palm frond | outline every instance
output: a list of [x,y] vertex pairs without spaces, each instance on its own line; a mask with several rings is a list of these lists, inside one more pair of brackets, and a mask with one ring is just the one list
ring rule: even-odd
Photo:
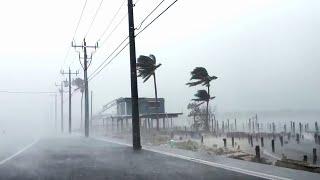
[[189,87],[194,86],[196,86],[201,84],[203,86],[209,86],[211,81],[217,79],[217,77],[215,76],[209,76],[208,72],[207,71],[204,67],[197,67],[192,70],[190,74],[191,74],[190,82],[185,85],[188,85]]
[[188,85],[190,87],[198,85],[203,83],[203,81],[197,81],[193,82],[186,83],[186,85]]
[[197,98],[191,100],[195,101],[207,101],[211,98],[210,97],[206,90],[198,90],[196,94],[194,96]]
[[140,77],[145,80],[143,81],[145,82],[153,75],[154,75],[156,69],[160,67],[162,65],[160,64],[156,65],[156,57],[153,55],[148,56],[140,55],[137,60],[137,65],[138,77]]
[[147,76],[144,78],[143,84],[144,83],[153,75],[151,74]]

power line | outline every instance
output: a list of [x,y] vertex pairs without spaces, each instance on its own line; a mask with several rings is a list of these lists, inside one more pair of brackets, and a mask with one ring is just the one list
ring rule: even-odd
[[99,5],[95,12],[95,13],[89,27],[85,36],[85,38],[86,38],[92,27],[98,13],[101,8],[102,4],[104,0],[101,0]]
[[160,6],[165,0],[162,0],[148,15],[144,18],[136,29],[137,30],[139,30],[144,22],[151,16],[149,15],[152,15]]
[[[128,38],[128,35],[115,49],[104,61],[90,76],[89,79],[89,81],[93,79],[95,77],[107,66],[125,49],[129,44],[129,42],[114,56],[111,59],[111,57],[120,47]],[[153,23],[162,15],[178,1],[179,0],[176,0],[172,3],[157,16],[149,23],[140,31],[134,36],[136,37],[140,34],[145,30]],[[102,68],[99,70],[98,70],[101,66]],[[103,63],[108,62],[105,64]],[[107,60],[110,59],[109,61]]]
[[56,94],[56,92],[44,91],[13,91],[1,90],[0,93],[4,93],[15,94]]
[[70,45],[64,57],[63,64],[62,63],[61,69],[62,69],[66,62],[66,58],[67,59],[71,49]]
[[[121,19],[120,21],[112,30],[103,41],[100,46],[100,47],[104,47],[103,46],[111,36],[114,32],[121,24],[128,15],[128,13],[126,13]],[[119,13],[121,9],[127,0],[124,0],[118,9],[110,22],[107,27],[102,34],[98,40],[100,40],[105,34],[109,29],[111,26],[113,22]],[[140,0],[137,0],[134,5],[135,6]]]
[[114,15],[106,28],[98,39],[101,39],[109,29],[111,26],[111,25],[119,13],[124,4],[125,4],[126,0],[124,0],[121,4],[120,6]]
[[[103,62],[99,65],[89,77],[89,81],[90,80],[97,75],[95,73],[99,74],[100,72],[103,68],[100,70],[98,69],[100,68],[107,62],[107,64],[110,64],[111,62],[114,58],[108,62],[108,60],[121,46],[129,37],[128,35],[112,52]],[[120,21],[107,37],[103,42],[101,46],[101,48],[108,39],[121,23],[128,14],[128,12]],[[140,26],[139,28],[135,28],[138,29],[142,26],[143,22],[157,9],[165,0],[162,0],[150,13],[146,16],[140,24],[139,26]],[[126,0],[121,4],[121,5],[116,14],[117,15]],[[140,1],[138,0],[137,0],[135,4],[136,4]],[[125,46],[126,47],[128,44]]]
[[140,31],[134,36],[137,36],[141,33],[146,29],[153,23],[161,16],[170,8],[179,0],[176,0],[173,2],[165,9],[157,16],[149,23]]
[[120,21],[113,29],[108,35],[106,38],[106,40],[105,38],[101,44],[101,48],[103,46],[115,31],[117,29],[127,16],[129,14],[125,14],[121,19]]
[[[107,66],[122,52],[129,44],[129,42],[127,42],[127,44],[114,56],[98,71],[97,70],[96,74],[92,75],[89,79],[89,82],[91,80],[96,76]],[[108,59],[109,58],[105,59],[108,60]],[[111,57],[110,55],[109,57]]]
[[124,40],[123,38],[123,41],[115,48],[103,62],[99,65],[89,77],[90,80],[92,75],[93,77],[93,73],[94,75],[98,70],[98,69],[102,67],[107,60],[121,47],[121,45],[128,39],[128,35]]
[[[85,0],[85,3],[84,4],[79,18],[75,29],[73,35],[72,39],[73,41],[75,37],[81,21],[83,15],[87,2],[87,0]],[[70,45],[64,57],[62,67],[61,65],[61,70],[63,67],[66,63],[66,61],[70,53],[71,48]],[[71,62],[69,66],[73,63]]]
[[78,22],[75,30],[73,36],[73,41],[75,37],[80,23],[85,9],[87,2],[87,0],[85,0],[85,2],[82,9]]

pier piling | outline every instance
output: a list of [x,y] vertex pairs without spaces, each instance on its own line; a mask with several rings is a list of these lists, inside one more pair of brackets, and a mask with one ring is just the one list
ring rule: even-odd
[[274,153],[275,152],[275,148],[274,139],[271,140],[272,152]]

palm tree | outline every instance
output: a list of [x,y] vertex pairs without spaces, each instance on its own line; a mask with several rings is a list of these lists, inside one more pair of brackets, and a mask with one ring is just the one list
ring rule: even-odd
[[83,122],[83,95],[85,88],[84,84],[84,80],[80,78],[77,78],[73,80],[72,84],[75,86],[77,86],[77,87],[74,91],[80,90],[81,94],[81,122],[80,126],[82,130]]
[[196,94],[194,95],[196,98],[191,100],[194,100],[192,101],[200,102],[200,103],[196,105],[199,106],[204,103],[206,102],[207,104],[206,112],[206,116],[204,124],[204,128],[205,130],[209,130],[209,126],[208,109],[208,102],[216,97],[210,97],[210,96],[207,92],[206,90],[198,90]]
[[[155,73],[156,69],[160,67],[162,65],[160,64],[156,64],[156,57],[152,54],[148,56],[140,55],[137,60],[137,65],[138,77],[140,77],[142,78],[144,83],[152,76],[153,76],[154,86],[155,96],[156,102],[156,106],[158,110],[158,101],[157,88],[156,77]],[[157,130],[159,130],[159,119],[157,115],[156,114],[157,122]]]
[[[200,90],[201,92],[198,91],[196,95],[199,95],[207,98],[206,117],[205,130],[209,130],[209,101],[211,100],[210,93],[210,83],[213,79],[214,80],[218,78],[215,76],[210,76],[207,71],[204,67],[196,67],[191,73],[191,75],[190,82],[185,85],[188,85],[190,87],[199,85],[206,86],[207,88],[207,95],[205,95],[203,91],[206,91],[204,90]],[[199,93],[203,93],[201,94],[197,94]]]

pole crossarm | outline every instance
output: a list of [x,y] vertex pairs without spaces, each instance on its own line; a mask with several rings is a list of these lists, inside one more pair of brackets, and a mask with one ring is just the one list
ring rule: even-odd
[[[89,96],[88,79],[87,72],[88,68],[91,64],[92,60],[92,56],[98,47],[98,43],[97,42],[94,46],[90,45],[88,45],[87,46],[86,41],[84,37],[83,42],[81,45],[76,45],[72,40],[72,42],[71,46],[75,48],[81,48],[83,52],[83,57],[81,57],[81,53],[79,51],[79,60],[84,72],[84,78],[85,92],[84,90],[85,100],[85,137],[89,137]],[[88,57],[87,48],[95,49],[93,50],[95,51],[90,53],[90,57]],[[88,60],[89,58],[90,62],[88,64]],[[81,61],[83,58],[83,64]],[[77,49],[76,51],[78,52]]]
[[[71,93],[72,89],[71,86],[72,84],[71,79],[71,75],[78,75],[79,73],[79,71],[72,72],[69,66],[69,70],[66,72],[63,70],[62,70],[59,72],[63,75],[68,75],[69,79],[68,81],[69,83],[68,82],[69,92],[68,90],[69,94],[69,134],[71,134],[72,128],[72,112],[71,114],[72,108],[71,104],[72,102],[72,91]],[[66,81],[67,83],[67,80]]]

